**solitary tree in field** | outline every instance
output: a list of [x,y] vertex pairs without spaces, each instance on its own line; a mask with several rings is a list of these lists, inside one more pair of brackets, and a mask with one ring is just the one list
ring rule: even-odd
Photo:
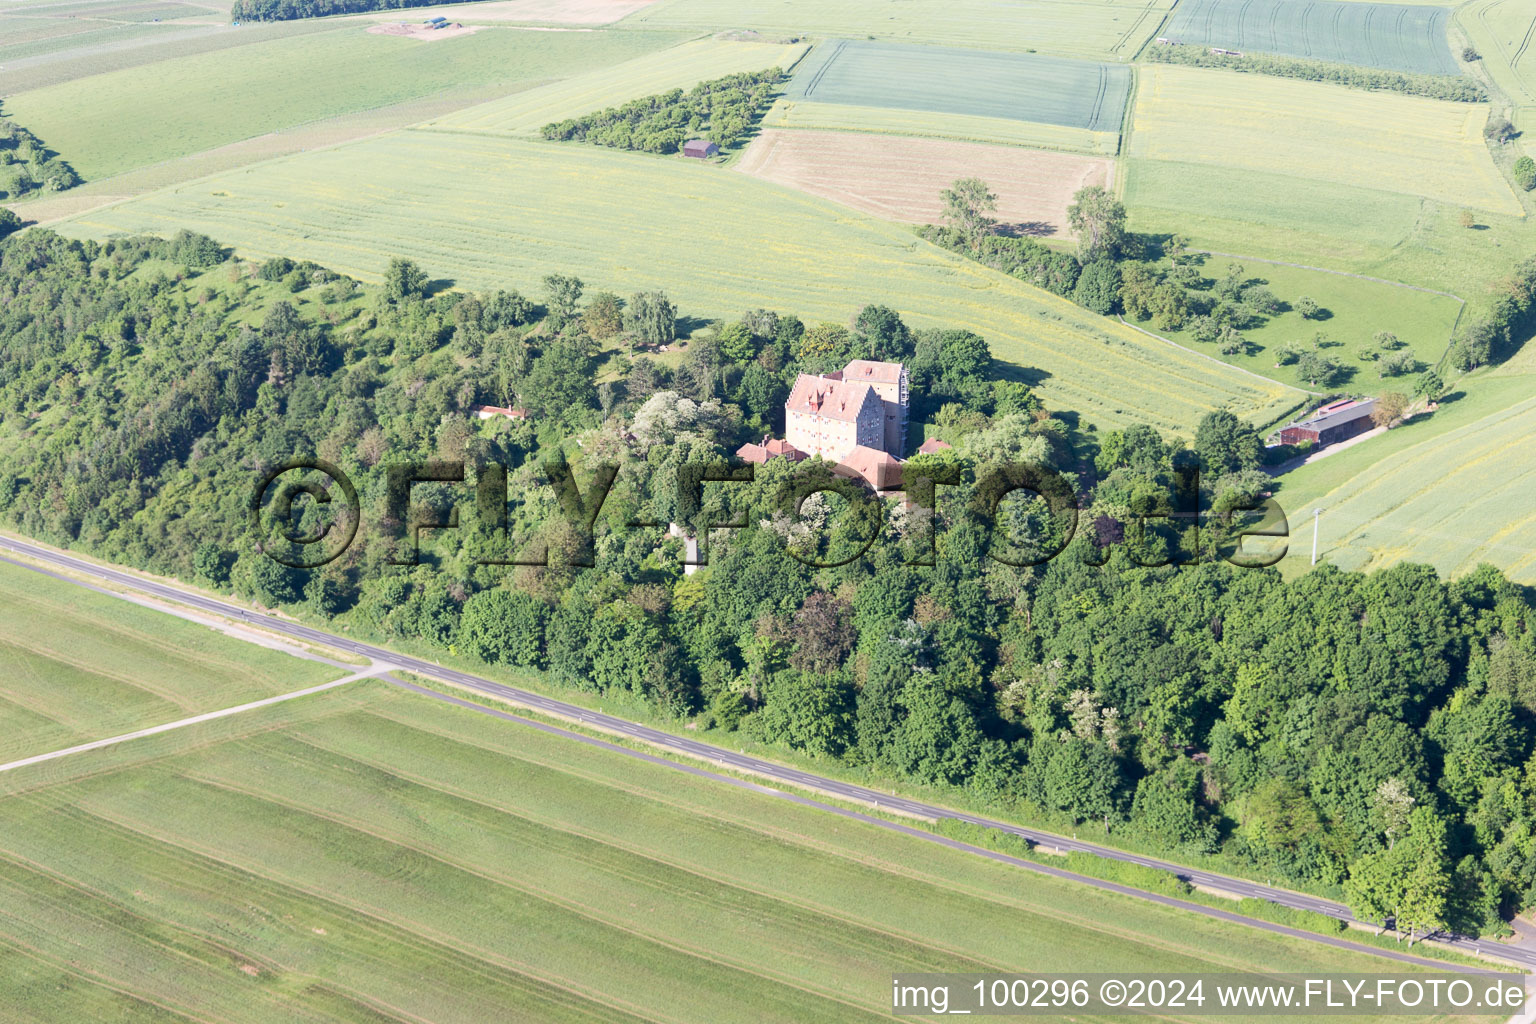
[[1321,355],[1315,352],[1305,352],[1297,359],[1297,374],[1313,386],[1330,387],[1337,383],[1342,376],[1343,370],[1337,361],[1328,356]]
[[1415,385],[1414,392],[1415,397],[1422,397],[1431,402],[1440,395],[1444,388],[1443,380],[1437,372],[1432,369],[1422,374],[1418,379]]
[[1069,225],[1077,235],[1080,261],[1085,265],[1100,259],[1113,259],[1125,239],[1126,212],[1124,207],[1110,192],[1099,186],[1090,186],[1078,191],[1074,196],[1074,202],[1068,209]]
[[1311,319],[1317,316],[1321,308],[1315,300],[1308,296],[1302,296],[1295,302],[1295,309],[1304,319]]
[[945,205],[943,217],[947,225],[963,234],[970,245],[974,246],[996,226],[996,220],[990,215],[996,211],[996,196],[985,182],[978,178],[964,178],[957,180],[942,193]]

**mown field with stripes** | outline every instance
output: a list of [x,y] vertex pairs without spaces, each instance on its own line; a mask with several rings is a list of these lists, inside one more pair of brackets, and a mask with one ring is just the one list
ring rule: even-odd
[[530,1021],[820,1022],[888,1019],[892,971],[1382,971],[1386,962],[1105,894],[521,727],[369,682],[290,705],[275,719],[264,709],[219,743],[180,735],[13,774],[0,783],[0,986],[9,1012],[31,1022],[207,1020],[238,1022]]

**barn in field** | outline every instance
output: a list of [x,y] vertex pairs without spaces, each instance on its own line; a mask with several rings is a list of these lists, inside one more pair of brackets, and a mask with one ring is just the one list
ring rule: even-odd
[[1371,415],[1375,406],[1375,399],[1343,399],[1322,406],[1308,418],[1296,421],[1282,428],[1279,435],[1281,444],[1298,444],[1305,441],[1320,447],[1340,442],[1364,432],[1373,426]]
[[683,156],[691,158],[704,159],[716,156],[720,151],[718,145],[710,141],[701,139],[686,141],[683,147]]

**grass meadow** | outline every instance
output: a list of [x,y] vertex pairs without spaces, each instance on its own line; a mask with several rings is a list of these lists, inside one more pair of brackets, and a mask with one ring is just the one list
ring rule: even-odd
[[0,562],[0,763],[6,762],[315,685],[341,676],[340,670],[223,636],[208,628],[42,576],[21,568]]
[[1293,310],[1286,310],[1242,334],[1258,351],[1231,355],[1221,354],[1215,344],[1197,342],[1187,330],[1160,333],[1231,364],[1297,387],[1311,387],[1289,366],[1276,366],[1276,352],[1286,344],[1311,350],[1319,332],[1327,337],[1320,352],[1333,357],[1354,373],[1343,387],[1353,392],[1371,394],[1387,390],[1411,391],[1413,377],[1381,378],[1376,362],[1358,359],[1357,351],[1363,347],[1385,356],[1373,338],[1380,330],[1394,333],[1425,369],[1437,364],[1447,348],[1462,305],[1456,298],[1327,271],[1209,255],[1202,269],[1206,278],[1221,279],[1233,262],[1244,266],[1248,282],[1262,282],[1281,300],[1292,304],[1303,295],[1313,298],[1328,313],[1318,320],[1306,320]]
[[735,73],[758,71],[777,66],[787,70],[803,57],[809,45],[748,42],[710,38],[690,40],[675,46],[481,104],[432,120],[428,126],[489,132],[536,138],[543,125],[675,89],[689,89],[697,83]]
[[1160,34],[1179,42],[1307,58],[1416,73],[1454,75],[1462,72],[1449,47],[1446,30],[1451,11],[1444,7],[1314,0],[1299,8],[1286,0],[1181,0]]
[[[107,23],[103,30],[75,36],[70,45],[64,47],[38,46],[27,57],[7,59],[0,67],[0,95],[9,96],[82,78],[169,61],[177,61],[205,54],[220,53],[266,42],[334,31],[338,23],[323,18],[233,26],[223,16],[215,23]],[[0,31],[39,21],[24,9],[0,8]],[[80,25],[80,19],[62,19],[70,25]],[[6,41],[12,38],[7,32],[0,35]]]
[[769,37],[812,35],[822,37],[874,38],[882,41],[1048,53],[1129,61],[1156,29],[1174,0],[1108,0],[1087,4],[1029,0],[1001,4],[987,0],[905,0],[897,5],[884,0],[844,0],[838,3],[810,0],[662,0],[629,18],[624,24],[648,27],[718,30],[753,29]]
[[784,96],[788,100],[919,111],[949,115],[1025,120],[1096,132],[1118,132],[1131,86],[1131,73],[1128,67],[1027,54],[1014,54],[885,43],[838,40],[819,45],[797,71]]
[[[1081,308],[921,241],[907,229],[716,167],[676,159],[459,132],[411,130],[255,166],[89,213],[57,226],[67,234],[101,236],[148,231],[169,234],[184,226],[211,234],[247,257],[302,256],[362,278],[377,279],[392,255],[405,255],[469,288],[514,287],[537,294],[541,277],[552,271],[575,272],[594,289],[666,289],[687,316],[714,318],[761,306],[796,312],[808,320],[848,321],[865,302],[889,302],[919,326],[945,325],[975,330],[1056,408],[1075,410],[1101,427],[1141,421],[1187,432],[1207,410],[1226,406],[1261,423],[1281,416],[1301,400],[1299,393],[1088,314]],[[730,219],[705,216],[709,210],[731,210]]]
[[184,27],[151,23],[123,24],[76,19],[30,18],[7,13],[0,15],[0,65],[36,58],[43,58],[66,51],[107,44],[120,44],[168,36],[185,31]]
[[1184,67],[1152,66],[1141,69],[1129,154],[1136,159],[1201,164],[1295,178],[1287,193],[1304,194],[1313,182],[1396,193],[1518,218],[1523,209],[1491,158],[1481,135],[1490,110],[1486,105],[1458,103],[1346,88],[1336,85]]
[[681,36],[662,32],[538,32],[499,27],[437,43],[366,33],[360,23],[347,22],[332,31],[280,39],[87,77],[7,97],[4,109],[63,155],[87,179],[102,178],[146,165],[342,114],[390,105],[456,89],[535,82],[626,60],[679,41]]
[[892,971],[1379,971],[1412,969],[1098,892],[563,739],[368,683],[306,702],[307,714],[212,745],[155,737],[138,756],[27,787],[23,779],[0,804],[0,983],[11,1009],[36,1022],[89,1019],[158,1020],[186,1016],[225,1021],[540,1021],[807,1022],[887,1019]]
[[1125,196],[1132,230],[1183,234],[1198,247],[1363,274],[1451,292],[1472,300],[1483,295],[1519,260],[1536,250],[1536,222],[1527,217],[1475,212],[1471,229],[1461,223],[1464,207],[1392,192],[1299,179],[1281,174],[1197,164],[1133,159],[1125,162]]

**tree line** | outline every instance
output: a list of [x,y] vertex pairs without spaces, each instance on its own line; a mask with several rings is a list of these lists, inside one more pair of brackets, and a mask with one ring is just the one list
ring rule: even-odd
[[1409,95],[1469,103],[1487,102],[1486,89],[1466,75],[1443,75],[1402,72],[1319,60],[1258,53],[1219,53],[1204,45],[1153,43],[1142,52],[1143,59],[1153,62],[1222,69],[1279,77],[1328,82],[1358,89],[1392,91]]
[[[536,294],[437,290],[422,267],[395,259],[375,287],[299,260],[246,264],[203,235],[82,242],[34,229],[0,243],[0,522],[27,534],[377,637],[548,673],[551,680],[830,761],[892,784],[964,790],[974,801],[1057,828],[1092,828],[1346,898],[1366,919],[1487,933],[1536,896],[1536,596],[1487,565],[1454,581],[1411,563],[1364,575],[1324,566],[1296,579],[1230,564],[1251,505],[1276,485],[1259,469],[1264,447],[1252,425],[1214,411],[1183,439],[1141,425],[1106,431],[1044,403],[991,359],[986,340],[962,328],[913,330],[889,307],[867,305],[841,323],[808,323],[789,312],[754,309],[692,333],[675,368],[640,353],[604,354],[591,326],[611,322],[605,297],[569,273],[549,273]],[[685,463],[725,459],[742,443],[782,429],[782,401],[796,373],[832,368],[852,357],[905,360],[919,413],[952,448],[907,460],[906,474],[944,480],[932,514],[837,483],[822,463],[768,462],[751,484],[678,488]],[[338,561],[312,572],[288,570],[254,547],[245,506],[261,472],[299,454],[336,463],[357,483],[367,529]],[[427,532],[419,564],[408,565],[409,523],[389,521],[387,466],[429,458],[466,463],[466,483],[417,485],[411,518],[440,522],[462,505],[461,528]],[[1074,520],[1045,499],[988,500],[987,468],[1025,461],[1059,473],[1081,510]],[[569,473],[586,490],[603,464],[616,466],[611,491],[586,530],[560,513],[549,481]],[[508,466],[506,542],[470,514],[480,472]],[[634,522],[677,523],[708,540],[708,566],[685,574],[681,542]],[[796,471],[831,485],[787,516],[780,493]],[[474,419],[477,402],[525,407],[529,420]],[[493,566],[485,559],[541,553],[547,565]],[[296,502],[307,529],[322,507]],[[707,523],[747,524],[709,534]]]
[[1513,271],[1494,286],[1491,304],[1487,312],[1472,318],[1459,331],[1449,353],[1449,362],[1458,370],[1466,371],[1501,360],[1512,354],[1517,340],[1527,335],[1536,321],[1536,257],[1528,257],[1517,264]]
[[441,0],[234,0],[231,10],[231,20],[260,22],[303,19],[336,15],[415,8],[435,5]]
[[687,91],[675,89],[579,117],[545,125],[541,130],[543,138],[559,141],[582,141],[613,148],[665,154],[676,153],[689,139],[702,138],[726,150],[740,143],[773,101],[777,88],[787,77],[781,68],[773,68],[762,71],[736,73],[700,83]]

